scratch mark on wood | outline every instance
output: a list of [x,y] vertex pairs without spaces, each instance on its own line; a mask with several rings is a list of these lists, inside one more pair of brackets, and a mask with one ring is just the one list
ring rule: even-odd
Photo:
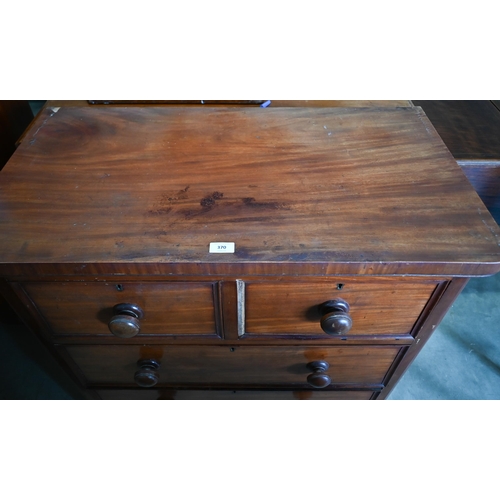
[[494,237],[496,241],[498,246],[500,246],[500,236],[495,232],[493,228],[489,226],[487,222],[484,220],[481,209],[479,207],[477,210],[482,222],[485,226],[490,232]]

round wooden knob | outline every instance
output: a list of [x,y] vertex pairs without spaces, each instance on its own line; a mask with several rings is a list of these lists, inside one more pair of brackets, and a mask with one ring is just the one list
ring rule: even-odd
[[329,363],[325,361],[314,361],[307,364],[307,368],[314,372],[307,377],[307,381],[313,388],[322,388],[326,387],[331,384],[331,380],[329,376],[325,373],[329,367]]
[[159,380],[159,376],[157,372],[160,366],[160,363],[154,360],[141,360],[137,363],[139,368],[134,375],[134,379],[138,386],[143,387],[151,387],[157,384]]
[[110,331],[114,335],[120,338],[132,338],[140,332],[140,320],[144,315],[142,310],[137,304],[122,303],[114,306],[113,311],[114,316],[113,316],[108,325]]
[[348,333],[352,326],[352,319],[349,314],[350,307],[348,303],[342,299],[335,299],[324,303],[319,306],[319,310],[322,317],[320,322],[322,330],[329,335],[344,335]]

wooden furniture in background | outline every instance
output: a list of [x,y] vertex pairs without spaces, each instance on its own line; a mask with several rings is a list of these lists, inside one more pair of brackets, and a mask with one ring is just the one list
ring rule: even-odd
[[254,105],[252,106],[260,105],[266,102],[265,100],[158,100],[154,101],[150,100],[88,100],[88,104],[105,105],[182,105],[180,106],[189,105],[206,105],[239,106]]
[[475,100],[464,101],[413,101],[414,105],[421,106],[481,198],[496,220],[500,220],[500,110],[498,106],[499,101]]
[[9,100],[5,101],[0,101],[0,171],[15,150],[17,141],[33,119],[33,115],[28,101],[16,100]]
[[[220,107],[260,106],[264,101],[234,100],[202,101],[185,101],[175,100],[153,101],[140,101],[112,100],[102,101],[94,100],[90,101],[78,100],[53,100],[47,102],[46,106],[94,106],[98,105],[119,106],[128,105],[143,106],[147,105],[158,106],[185,106],[189,103],[189,106]],[[403,107],[412,106],[411,101],[407,100],[272,100],[270,107]]]
[[[500,271],[500,231],[420,108],[242,108],[78,106],[44,110],[0,175],[1,218],[0,223],[0,291],[91,397],[114,398],[385,399],[471,276],[489,275]],[[211,243],[227,249],[234,243],[234,253],[211,253]]]
[[[7,100],[5,101],[0,101],[0,170],[2,169],[16,149],[16,143],[30,123],[34,117],[28,101],[16,100]],[[0,295],[0,317],[7,318],[10,323],[15,320],[15,316],[5,300]]]

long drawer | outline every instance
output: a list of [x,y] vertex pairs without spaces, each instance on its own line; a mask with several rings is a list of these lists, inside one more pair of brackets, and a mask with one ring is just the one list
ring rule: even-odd
[[[350,386],[369,387],[382,384],[387,373],[403,346],[381,346],[312,347],[302,346],[247,346],[235,347],[225,346],[99,345],[68,345],[59,348],[70,357],[82,373],[87,386],[112,386],[137,387],[137,381],[144,381],[142,375],[156,377],[156,383],[149,385],[183,387],[233,387],[242,386],[246,388],[259,387],[312,387],[309,381],[312,374],[329,377],[332,382],[323,386]],[[310,366],[313,362],[328,363],[325,369],[315,369]]]
[[163,389],[101,389],[96,392],[101,399],[110,400],[367,400],[371,398],[374,393],[370,391],[334,390],[303,390],[289,391],[283,390],[279,391],[273,390],[178,390],[165,388]]

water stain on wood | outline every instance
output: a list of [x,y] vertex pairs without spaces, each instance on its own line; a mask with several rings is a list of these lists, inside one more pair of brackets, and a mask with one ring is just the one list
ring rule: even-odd
[[19,254],[24,254],[22,253],[26,252],[27,248],[29,244],[29,243],[25,241],[21,247],[19,251]]
[[142,234],[145,236],[153,237],[157,238],[161,236],[167,236],[169,233],[167,231],[163,230],[157,230],[155,231],[146,231]]
[[154,208],[148,211],[147,213],[150,215],[165,215],[169,214],[172,210],[172,207],[157,207],[159,208]]
[[188,191],[190,187],[189,185],[173,194],[167,193],[162,194],[158,202],[147,213],[150,215],[167,215],[172,211],[174,203],[179,201],[188,199]]
[[260,202],[256,201],[254,197],[247,197],[242,199],[244,205],[248,207],[255,208],[269,209],[284,210],[290,210],[290,206],[288,204],[280,202]]
[[189,190],[190,186],[188,185],[183,189],[177,192],[176,195],[167,197],[167,201],[170,202],[187,199],[188,197],[187,191]]
[[271,201],[265,202],[260,202],[252,197],[223,199],[223,193],[216,191],[211,194],[206,196],[200,201],[201,209],[195,210],[188,210],[183,212],[185,219],[192,219],[206,214],[214,209],[217,209],[219,221],[226,223],[263,222],[271,220],[269,215],[265,211],[287,211],[292,209],[287,203]]
[[217,191],[216,191],[211,194],[212,195],[205,196],[205,197],[201,199],[200,204],[202,207],[211,207],[215,205],[217,200],[219,200],[223,198],[223,193],[221,193]]
[[224,194],[218,191],[214,191],[213,193],[202,198],[200,202],[201,209],[195,209],[181,210],[180,212],[184,217],[185,219],[189,220],[207,213],[217,206],[217,202],[223,198]]

